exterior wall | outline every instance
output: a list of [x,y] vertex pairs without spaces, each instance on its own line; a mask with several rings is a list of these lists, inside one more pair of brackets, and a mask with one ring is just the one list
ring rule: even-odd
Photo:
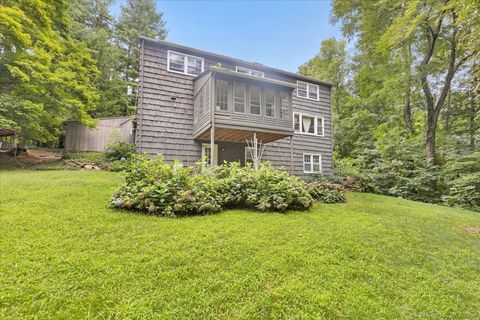
[[[139,105],[137,115],[136,146],[137,152],[146,152],[150,154],[162,153],[168,161],[179,159],[186,165],[190,165],[199,160],[201,156],[201,142],[195,141],[193,137],[194,95],[194,77],[167,71],[167,47],[151,41],[143,40],[140,71]],[[322,155],[322,169],[325,176],[333,173],[332,153],[332,140],[330,94],[330,86],[320,84],[320,101],[316,101],[299,98],[293,92],[293,112],[299,112],[324,117],[324,137],[316,136],[295,134],[293,140],[294,174],[305,177],[312,174],[303,174],[303,153],[313,153]],[[290,137],[267,144],[262,160],[269,160],[276,166],[283,166],[290,170]],[[172,50],[204,58],[204,66],[205,70],[220,63],[222,67],[235,70],[235,66],[240,64],[227,58],[204,56],[195,51],[172,49]],[[297,79],[292,76],[262,69],[261,64],[256,69],[265,72],[265,77],[285,82],[296,83]],[[222,153],[219,148],[219,163],[221,163]],[[216,142],[221,147],[222,142]],[[253,69],[253,66],[245,66]]]
[[98,151],[103,152],[109,144],[119,141],[133,143],[132,122],[129,117],[116,117],[114,118],[101,118],[95,128],[90,128],[77,121],[70,121],[66,122],[65,149],[71,151]]

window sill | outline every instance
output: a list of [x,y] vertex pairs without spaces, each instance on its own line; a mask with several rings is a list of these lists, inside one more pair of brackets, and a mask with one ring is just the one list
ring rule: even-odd
[[167,69],[168,72],[179,74],[188,76],[192,77],[196,77],[198,75],[194,75],[183,72],[178,71],[174,70]]
[[318,103],[319,99],[320,98],[315,99],[307,97],[303,97],[296,95],[297,98],[307,100],[313,101],[317,101]]

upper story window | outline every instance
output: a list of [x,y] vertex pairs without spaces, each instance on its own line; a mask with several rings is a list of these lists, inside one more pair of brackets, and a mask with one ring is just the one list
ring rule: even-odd
[[194,76],[195,76],[203,72],[204,66],[204,59],[202,58],[180,53],[172,51],[168,51],[167,58],[167,67],[168,71],[173,72]]
[[294,113],[294,129],[295,133],[306,134],[313,135],[324,136],[324,118],[319,116],[313,116],[302,114]]
[[318,101],[319,99],[319,85],[312,84],[307,82],[297,81],[297,97],[314,100]]
[[229,110],[228,109],[228,90],[229,84],[227,81],[218,79],[216,80],[215,81],[215,102],[216,110],[225,111]]
[[234,85],[233,89],[234,93],[234,112],[241,113],[245,113],[245,108],[246,100],[245,95],[246,97],[246,84],[242,83],[235,82]]
[[258,77],[264,78],[264,72],[254,70],[242,67],[236,66],[236,72],[240,73],[247,74]]
[[265,92],[265,116],[270,117],[274,117],[276,116],[275,99],[275,90],[271,89],[266,89]]
[[260,115],[261,113],[261,89],[257,86],[251,86],[249,87],[250,95],[250,112],[251,114]]
[[288,93],[284,92],[279,92],[279,107],[280,119],[287,119],[290,117],[291,111],[291,103],[290,96]]

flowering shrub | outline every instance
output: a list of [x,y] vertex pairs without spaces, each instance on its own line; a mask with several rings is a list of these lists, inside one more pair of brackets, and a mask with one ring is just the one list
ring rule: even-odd
[[346,202],[345,189],[343,185],[325,182],[311,182],[306,185],[307,190],[314,200],[325,203],[342,203]]
[[292,209],[297,209],[301,210],[310,208],[314,202],[314,198],[322,199],[311,191],[307,185],[302,179],[290,175],[284,170],[278,170],[267,164],[262,164],[258,170],[254,170],[251,166],[242,167],[239,163],[229,163],[213,168],[202,168],[200,163],[190,167],[184,167],[179,161],[168,165],[160,155],[154,159],[150,159],[142,155],[136,155],[127,163],[125,183],[113,194],[109,206],[142,211],[152,214],[168,216],[174,216],[215,213],[226,207],[247,207],[262,211],[284,211]]

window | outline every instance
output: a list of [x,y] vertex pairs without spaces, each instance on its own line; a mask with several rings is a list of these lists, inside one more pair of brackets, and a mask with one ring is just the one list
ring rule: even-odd
[[264,72],[254,70],[242,67],[237,66],[236,68],[236,72],[250,75],[258,77],[264,78]]
[[250,112],[251,114],[260,115],[261,113],[261,89],[257,86],[250,86]]
[[321,155],[319,154],[308,154],[304,153],[303,156],[303,165],[304,173],[308,173],[321,172],[322,168],[321,167]]
[[283,119],[287,119],[290,117],[291,107],[290,95],[284,92],[280,92],[279,94],[280,106],[280,118]]
[[228,82],[224,80],[217,80],[219,79],[215,80],[215,102],[216,110],[224,111],[228,111]]
[[297,82],[297,97],[299,97],[307,99],[319,101],[319,86],[314,84],[298,81]]
[[204,60],[205,59],[172,51],[168,51],[167,63],[167,67],[168,71],[190,75],[195,76],[203,72],[204,64]]
[[[212,166],[211,155],[211,146],[209,143],[206,143],[202,144],[202,160],[205,166]],[[218,161],[218,146],[216,143],[214,146],[214,157],[213,166],[216,166]]]
[[315,117],[310,115],[295,113],[294,116],[294,129],[295,133],[306,134],[313,135],[324,136],[324,118],[319,116]]
[[246,90],[246,85],[243,83],[239,83],[235,82],[234,85],[234,112],[241,113],[245,113],[245,104],[246,98],[245,100]]
[[277,116],[275,114],[275,90],[271,89],[266,89],[265,92],[265,115],[268,117],[273,117]]

